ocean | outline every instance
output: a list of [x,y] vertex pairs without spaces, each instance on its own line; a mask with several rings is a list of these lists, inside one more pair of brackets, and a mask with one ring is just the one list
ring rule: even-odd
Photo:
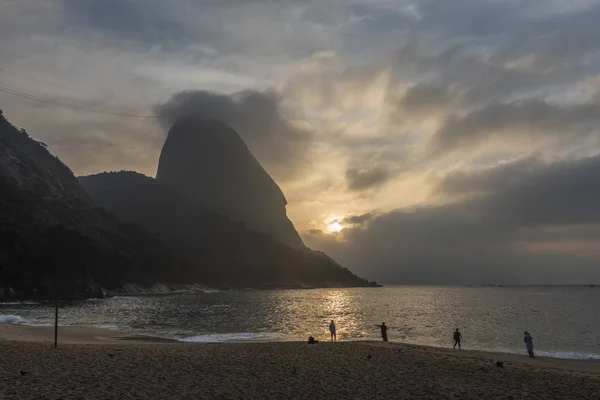
[[[441,347],[452,347],[452,332],[458,327],[463,335],[463,349],[516,353],[525,353],[522,331],[527,330],[533,335],[536,354],[561,358],[600,359],[600,288],[582,286],[438,287],[391,286],[380,288],[320,289],[308,290],[228,291],[157,296],[123,297],[60,303],[59,325],[86,325],[114,328],[130,333],[143,334],[194,342],[267,341],[305,341],[311,335],[320,340],[329,340],[329,320],[335,320],[339,340],[380,340],[377,324],[387,322],[389,341]],[[54,303],[0,303],[0,323],[16,323],[36,325],[54,324]]]

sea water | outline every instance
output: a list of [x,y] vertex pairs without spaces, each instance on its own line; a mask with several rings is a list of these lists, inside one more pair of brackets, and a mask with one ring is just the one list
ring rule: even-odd
[[[126,332],[151,335],[191,342],[270,341],[306,340],[310,335],[321,340],[329,340],[328,326],[331,319],[335,321],[339,340],[380,340],[377,325],[386,322],[390,341],[451,348],[453,331],[459,327],[463,337],[463,349],[524,353],[523,331],[531,331],[537,354],[567,358],[600,358],[600,288],[580,286],[528,287],[401,287],[297,290],[229,291],[161,296],[128,297],[60,303],[60,325],[87,325],[116,328]],[[0,323],[53,324],[54,303],[0,303]]]

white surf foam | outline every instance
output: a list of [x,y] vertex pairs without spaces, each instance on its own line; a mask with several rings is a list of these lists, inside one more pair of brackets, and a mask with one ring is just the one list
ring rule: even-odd
[[269,341],[285,341],[286,337],[285,335],[273,333],[229,333],[225,334],[209,334],[199,335],[178,340],[183,342],[206,343],[244,342]]
[[539,356],[564,359],[588,360],[600,360],[600,355],[596,354],[576,353],[571,352],[549,351],[536,351],[535,354]]
[[[600,360],[600,354],[582,353],[571,352],[557,351],[543,351],[533,349],[536,356],[552,358],[564,359],[581,360]],[[495,353],[501,354],[522,355],[527,358],[527,354],[525,350],[521,351],[512,349],[500,348],[491,348],[477,347],[477,348],[468,349],[470,350]],[[444,348],[446,347],[434,346],[437,347]]]
[[20,316],[16,315],[0,315],[0,323],[4,323],[16,325],[21,323],[22,322],[22,318]]

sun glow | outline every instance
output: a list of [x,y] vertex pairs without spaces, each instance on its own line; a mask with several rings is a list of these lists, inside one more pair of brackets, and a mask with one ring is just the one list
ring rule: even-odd
[[338,232],[345,228],[336,220],[334,220],[327,225],[327,229],[331,232]]

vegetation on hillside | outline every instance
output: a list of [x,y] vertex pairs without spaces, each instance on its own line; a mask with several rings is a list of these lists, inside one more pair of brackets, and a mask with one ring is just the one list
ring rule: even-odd
[[122,223],[105,211],[92,208],[87,195],[69,169],[46,149],[44,145],[31,139],[25,131],[16,129],[0,115],[0,299],[8,297],[27,298],[46,298],[56,296],[67,298],[83,298],[102,294],[102,289],[113,289],[130,282],[151,284],[157,281],[182,282],[189,278],[190,266],[159,240],[141,227]]
[[275,241],[270,236],[252,231],[242,223],[235,222],[224,216],[202,209],[194,203],[163,183],[135,172],[121,171],[94,175],[80,178],[82,184],[97,206],[105,208],[122,220],[142,225],[194,263],[195,277],[201,282],[215,287],[244,287],[367,286],[368,282],[358,277],[323,254],[306,248],[297,249]]

